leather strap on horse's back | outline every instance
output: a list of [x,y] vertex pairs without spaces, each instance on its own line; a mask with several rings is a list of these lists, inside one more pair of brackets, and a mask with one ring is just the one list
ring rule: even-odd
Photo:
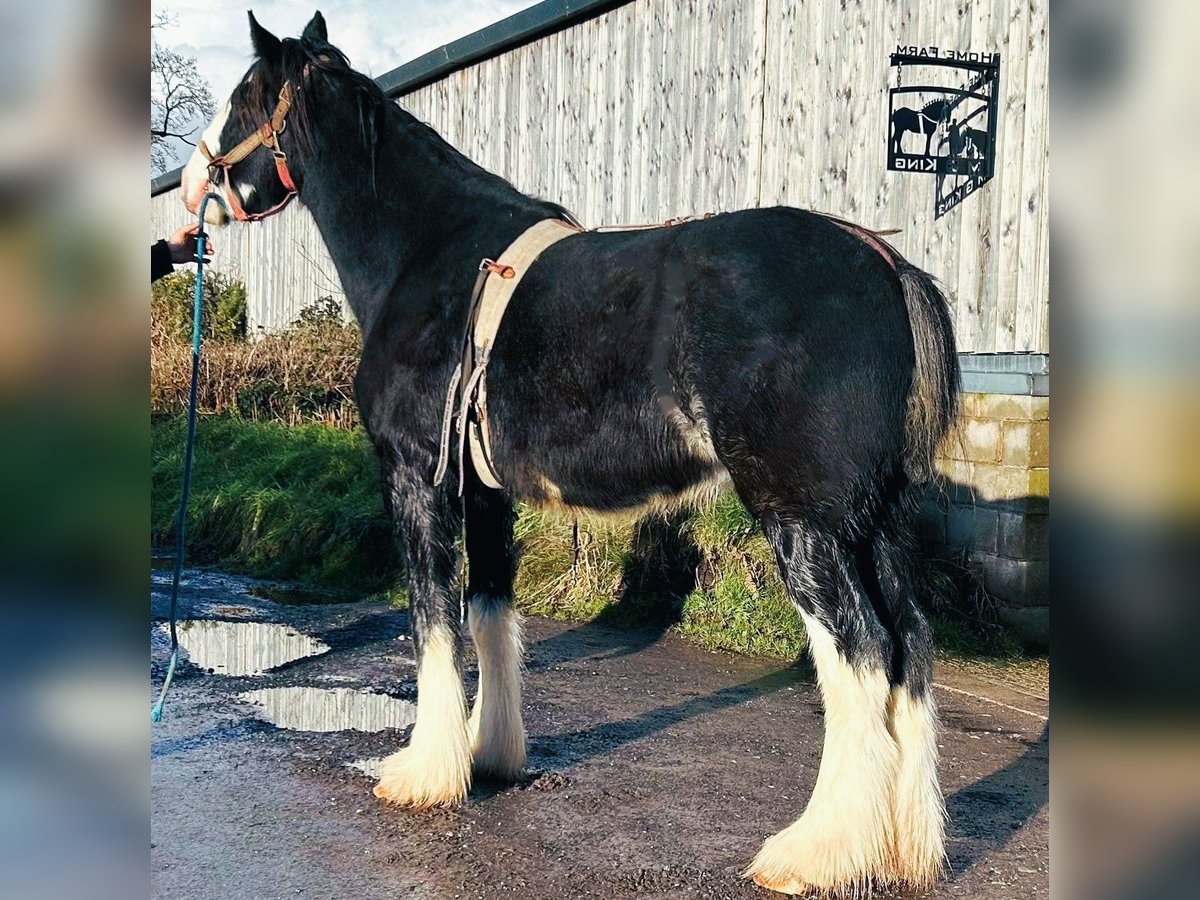
[[873,230],[826,213],[816,213],[843,230],[857,237],[877,252],[893,270],[898,271],[896,259],[897,255],[895,250],[883,237],[887,235],[899,233],[901,229],[891,229],[884,231]]
[[441,444],[434,482],[440,485],[448,468],[451,432],[457,419],[459,471],[459,493],[463,488],[463,469],[465,452],[468,446],[476,473],[484,484],[497,490],[503,487],[492,461],[487,409],[486,368],[506,310],[525,273],[549,246],[584,229],[560,219],[547,219],[536,223],[524,232],[495,260],[483,259],[471,301],[462,362],[456,369],[449,386],[443,418]]

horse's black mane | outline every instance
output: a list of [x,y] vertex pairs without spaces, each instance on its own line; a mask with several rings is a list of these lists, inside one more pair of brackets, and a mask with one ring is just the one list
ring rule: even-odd
[[441,162],[453,165],[463,171],[481,174],[485,171],[458,152],[434,130],[391,101],[373,79],[352,69],[345,54],[330,43],[309,39],[283,39],[281,60],[278,65],[259,58],[252,68],[250,78],[242,85],[243,99],[236,107],[241,124],[248,130],[258,127],[273,111],[278,100],[279,85],[286,81],[293,87],[293,104],[287,119],[297,150],[306,156],[318,149],[318,129],[314,118],[321,78],[336,79],[343,102],[351,103],[357,108],[358,135],[363,147],[371,157],[373,178],[377,146],[387,110],[391,108],[398,114],[402,126],[419,136]]

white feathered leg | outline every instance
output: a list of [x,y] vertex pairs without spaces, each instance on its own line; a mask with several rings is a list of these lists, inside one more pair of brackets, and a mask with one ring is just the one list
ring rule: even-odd
[[526,759],[526,739],[522,716],[521,693],[523,670],[523,649],[520,618],[508,602],[489,598],[476,598],[471,601],[469,623],[479,662],[479,686],[469,723],[470,743],[475,774],[508,780],[517,778],[524,768]]
[[883,669],[853,667],[839,652],[829,631],[813,617],[802,613],[817,670],[826,716],[822,759],[814,791],[801,818],[767,840],[745,873],[759,885],[787,895],[814,891],[839,894],[858,894],[887,877],[889,851],[893,845],[892,797],[899,760],[898,747],[888,728],[889,682]]
[[417,720],[408,746],[383,760],[379,768],[380,779],[374,790],[375,796],[395,804],[420,809],[431,807],[457,805],[466,797],[471,777],[471,759],[468,741],[465,693],[460,672],[455,659],[453,638],[445,626],[433,627],[425,638],[418,669]]

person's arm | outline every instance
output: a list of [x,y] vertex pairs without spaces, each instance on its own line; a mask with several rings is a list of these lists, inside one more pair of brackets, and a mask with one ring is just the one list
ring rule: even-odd
[[167,240],[160,240],[151,247],[151,281],[153,282],[173,272],[172,252]]
[[[169,240],[161,240],[152,246],[152,263],[151,270],[152,282],[174,271],[173,263],[196,262],[196,238],[200,227],[198,222],[178,229]],[[213,251],[211,243],[206,236],[204,251],[206,263]]]

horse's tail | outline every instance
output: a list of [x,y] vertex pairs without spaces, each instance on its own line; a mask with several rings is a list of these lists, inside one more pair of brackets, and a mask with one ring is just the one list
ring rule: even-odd
[[861,239],[884,257],[898,275],[913,337],[915,361],[907,407],[904,467],[910,480],[918,483],[927,481],[932,477],[935,454],[958,420],[961,380],[949,303],[932,276],[908,262],[885,237],[895,231],[875,231],[826,213],[819,213],[827,220]]
[[915,362],[907,409],[905,468],[910,480],[923,483],[932,477],[934,457],[943,440],[954,426],[958,416],[961,384],[952,320],[947,299],[932,277],[897,254],[895,260],[914,342]]

